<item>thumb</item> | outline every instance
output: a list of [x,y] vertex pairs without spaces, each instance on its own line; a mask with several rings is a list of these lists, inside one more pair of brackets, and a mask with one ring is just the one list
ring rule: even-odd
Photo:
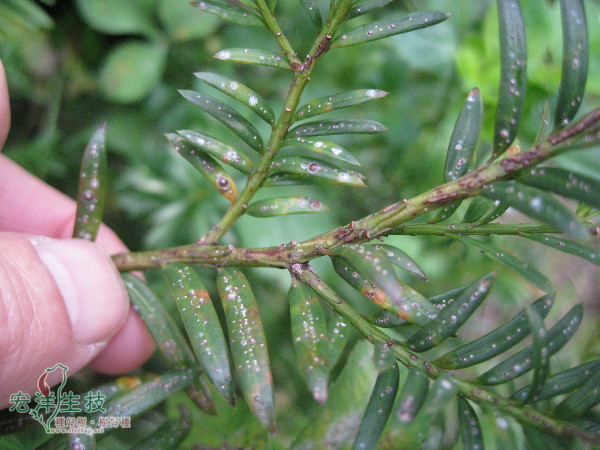
[[[20,391],[31,394],[36,390],[38,379],[45,369],[60,363],[68,367],[70,375],[82,368],[100,352],[125,321],[129,311],[127,295],[118,273],[108,256],[95,244],[78,239],[54,240],[48,238],[12,233],[0,233],[0,341],[0,409],[9,405],[10,394]],[[59,380],[48,376],[47,385],[56,384]]]

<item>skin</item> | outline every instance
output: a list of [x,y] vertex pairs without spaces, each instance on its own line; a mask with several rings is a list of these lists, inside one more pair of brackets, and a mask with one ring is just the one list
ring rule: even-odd
[[[131,310],[123,284],[107,255],[128,250],[113,231],[103,225],[95,244],[70,238],[72,232],[76,206],[74,201],[29,173],[0,153],[0,331],[0,409],[9,406],[7,395],[18,390],[35,393],[37,380],[43,370],[56,362],[68,363],[70,375],[87,365],[100,372],[111,374],[126,373],[141,365],[150,355],[154,348],[153,341],[140,318]],[[72,322],[65,306],[65,298],[37,250],[39,243],[44,241],[45,237],[56,239],[67,244],[72,251],[85,256],[80,270],[89,272],[75,279],[90,278],[88,286],[96,286],[91,295],[81,296],[98,303],[95,308],[83,308],[77,322]],[[0,61],[0,149],[6,140],[10,126],[10,107],[4,67]],[[59,380],[48,380],[52,384]]]

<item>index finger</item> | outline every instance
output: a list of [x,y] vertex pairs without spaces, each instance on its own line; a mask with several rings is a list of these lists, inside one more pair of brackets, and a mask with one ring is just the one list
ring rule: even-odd
[[[31,174],[5,156],[0,154],[0,230],[40,235],[60,239],[71,238],[75,218],[76,206],[75,201],[42,181]],[[126,247],[111,229],[103,224],[100,229],[96,243],[110,254],[128,251]]]

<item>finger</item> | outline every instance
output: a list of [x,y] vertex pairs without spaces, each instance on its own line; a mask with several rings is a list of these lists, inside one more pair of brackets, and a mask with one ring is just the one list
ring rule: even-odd
[[[71,237],[75,218],[76,206],[75,202],[67,196],[45,183],[28,172],[5,156],[0,154],[0,230],[26,233],[46,236],[59,239],[65,239]],[[126,251],[126,247],[108,227],[102,224],[96,243],[111,254]]]
[[[0,233],[0,355],[0,408],[7,406],[10,394],[19,391],[31,393],[35,390],[37,379],[45,369],[59,363],[66,365],[72,373],[82,368],[101,351],[127,320],[129,305],[127,294],[120,277],[108,255],[93,243],[77,239],[58,240],[13,233]],[[50,384],[59,380],[49,380]]]
[[[153,351],[155,346],[152,339],[147,339],[148,332],[143,322],[135,312],[131,311],[124,326],[116,334],[105,349],[90,363],[90,367],[100,372],[111,374],[115,374],[126,373],[136,368],[146,361]],[[131,347],[131,342],[135,342],[145,346],[144,348],[138,347],[132,350]]]
[[[0,153],[0,230],[42,235],[62,239],[69,238],[72,233],[76,207],[73,200],[43,182]],[[137,366],[147,359],[152,352],[154,345],[151,337],[135,313],[131,311],[135,317],[125,323],[122,333],[132,339],[120,339],[110,343],[106,350],[111,352],[113,356],[94,365],[99,370],[109,373],[122,372],[119,367],[131,367],[131,363]],[[127,251],[126,247],[108,227],[102,224],[96,243],[110,254]]]

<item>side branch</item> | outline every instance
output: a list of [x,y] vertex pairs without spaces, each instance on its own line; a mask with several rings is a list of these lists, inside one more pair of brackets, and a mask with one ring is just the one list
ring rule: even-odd
[[[245,203],[238,202],[236,213],[226,216],[217,230],[210,234],[211,240],[184,246],[145,252],[116,255],[112,258],[119,269],[125,271],[158,268],[173,262],[180,262],[208,266],[249,266],[283,268],[290,264],[305,263],[317,257],[328,254],[337,248],[350,243],[363,242],[391,234],[437,235],[458,234],[491,234],[556,233],[551,227],[538,224],[501,225],[495,224],[484,225],[470,224],[442,225],[406,224],[410,220],[453,202],[478,195],[485,185],[501,180],[514,178],[522,171],[572,148],[567,145],[571,139],[589,136],[590,129],[594,134],[600,120],[600,110],[595,110],[570,128],[559,133],[564,134],[569,130],[569,138],[561,139],[558,148],[552,145],[555,136],[525,152],[506,156],[487,166],[481,167],[454,181],[436,187],[416,197],[390,205],[373,214],[300,243],[292,242],[275,247],[259,249],[237,248],[230,246],[203,245],[217,240],[222,234],[243,212]],[[246,188],[246,196],[250,198],[260,184],[256,181]],[[271,145],[278,144],[280,140],[275,138]],[[263,178],[268,172],[259,170]],[[274,157],[274,152],[269,156]]]
[[[425,371],[429,377],[434,379],[440,376],[443,371],[417,354],[410,351],[399,342],[377,327],[366,320],[359,314],[334,291],[321,280],[310,266],[303,264],[298,264],[290,267],[291,274],[318,293],[329,305],[333,310],[342,315],[368,340],[373,343],[386,343],[394,353],[398,361],[407,367],[414,367]],[[529,425],[550,434],[561,437],[576,437],[591,442],[599,442],[600,438],[595,434],[589,433],[584,430],[546,415],[532,407],[524,406],[517,402],[499,395],[495,392],[486,389],[453,376],[462,395],[479,404],[488,403],[510,414],[523,424]]]
[[333,15],[321,31],[305,61],[302,63],[283,33],[264,0],[257,0],[257,6],[264,22],[284,52],[294,70],[294,77],[290,85],[283,110],[272,130],[267,146],[256,171],[250,177],[243,191],[232,206],[228,210],[222,218],[207,234],[200,238],[199,244],[206,245],[216,244],[231,227],[239,217],[243,215],[256,192],[263,184],[272,169],[271,164],[275,158],[287,134],[289,127],[294,123],[294,115],[305,87],[310,80],[312,71],[316,63],[327,50],[331,40],[352,5],[352,0],[342,0]]
[[[119,270],[126,271],[160,268],[172,263],[184,263],[209,267],[240,266],[267,267],[285,269],[290,265],[307,263],[313,259],[330,254],[335,247],[326,247],[315,242],[316,238],[300,243],[292,242],[274,247],[256,248],[238,248],[231,246],[211,246],[195,244],[152,251],[117,254],[113,256],[113,261]],[[430,224],[402,224],[391,233],[397,235],[427,235],[446,236],[450,234],[467,235],[512,235],[519,236],[524,233],[547,234],[559,232],[543,223],[522,223],[520,224],[487,224],[483,225],[465,224],[434,225]],[[367,231],[357,229],[354,222],[344,227],[340,227],[330,233],[335,233],[342,243],[346,237],[354,236],[352,241],[372,239],[366,236]]]

